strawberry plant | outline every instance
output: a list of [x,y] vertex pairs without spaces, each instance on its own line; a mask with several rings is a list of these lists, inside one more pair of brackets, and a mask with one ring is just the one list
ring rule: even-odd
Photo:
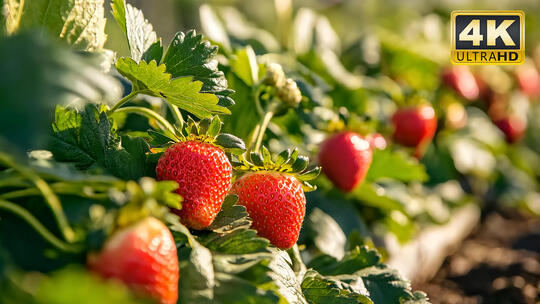
[[[396,253],[390,249],[413,240],[424,227],[447,223],[460,207],[494,200],[538,212],[533,202],[538,189],[539,149],[536,138],[537,121],[525,116],[539,107],[528,100],[536,98],[534,66],[517,71],[448,68],[436,53],[426,53],[401,40],[397,34],[383,29],[375,36],[367,35],[345,42],[328,17],[308,8],[276,7],[279,28],[275,34],[251,22],[236,7],[201,5],[198,9],[203,33],[184,27],[165,42],[143,12],[124,0],[112,0],[110,8],[101,1],[2,1],[0,58],[10,58],[0,62],[0,100],[5,110],[0,113],[0,303],[352,303],[429,303],[426,293],[412,290],[408,279],[385,263]],[[184,15],[198,15],[186,4]],[[489,75],[508,80],[503,85]],[[111,28],[107,45],[106,25]],[[112,18],[104,20],[108,9]]]
[[[408,282],[382,263],[378,253],[360,243],[350,247],[346,256],[334,260],[321,254],[310,266],[303,251],[296,245],[302,228],[308,202],[305,192],[317,189],[311,182],[321,171],[290,142],[282,153],[273,155],[266,146],[270,137],[280,137],[272,130],[272,121],[299,111],[309,111],[312,101],[304,95],[302,80],[295,78],[275,63],[262,64],[250,48],[233,50],[229,68],[218,62],[218,48],[195,31],[178,32],[167,47],[141,11],[122,0],[114,0],[111,5],[111,13],[127,41],[129,56],[119,56],[104,48],[104,5],[102,1],[60,2],[49,7],[37,2],[6,2],[2,20],[3,38],[0,48],[6,56],[24,48],[15,64],[23,69],[28,62],[40,68],[37,73],[17,74],[16,82],[34,81],[37,85],[33,93],[17,85],[3,86],[0,96],[14,110],[3,118],[3,130],[16,129],[16,133],[2,132],[2,140],[6,143],[0,153],[0,285],[2,302],[71,303],[78,300],[87,303],[119,302],[132,303],[327,303],[337,301],[345,303],[392,303],[398,301],[427,302],[425,295],[411,290]],[[245,104],[235,109],[235,103],[245,102],[243,90],[253,93],[255,113],[253,124],[243,119]],[[17,128],[20,118],[32,123]],[[349,262],[356,266],[345,271],[340,269]],[[14,66],[5,65],[12,74]],[[43,60],[32,59],[39,53]]]

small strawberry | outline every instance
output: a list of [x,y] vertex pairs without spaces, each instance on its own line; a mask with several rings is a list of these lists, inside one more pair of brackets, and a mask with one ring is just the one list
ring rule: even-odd
[[443,71],[442,76],[443,82],[447,85],[452,88],[461,96],[466,99],[470,101],[475,100],[479,97],[480,91],[475,77],[467,67],[461,66],[453,66]]
[[188,128],[197,135],[191,134],[169,147],[160,158],[156,167],[156,176],[158,180],[172,180],[178,183],[177,193],[183,197],[182,210],[172,210],[179,216],[183,224],[194,229],[203,229],[209,226],[215,218],[231,185],[232,173],[232,167],[225,153],[226,144],[220,143],[222,138],[229,139],[233,138],[242,150],[243,144],[240,140],[229,135],[223,134],[215,138],[221,124],[217,117],[210,122],[205,121],[201,122],[208,130],[207,134],[200,135],[199,126],[193,122]]
[[506,141],[510,143],[514,143],[520,140],[523,136],[525,132],[527,124],[525,119],[517,115],[511,114],[499,119],[494,120],[494,124],[505,134]]
[[424,149],[432,139],[437,127],[437,120],[434,109],[428,105],[421,105],[419,106],[399,109],[393,115],[392,119],[394,126],[394,139],[402,145],[416,148],[415,156],[420,157],[422,154]]
[[253,221],[252,226],[260,236],[267,238],[273,244],[282,249],[291,248],[297,241],[304,217],[306,201],[304,190],[308,191],[315,190],[307,181],[316,177],[320,171],[319,167],[303,173],[309,162],[308,157],[298,156],[296,149],[291,154],[288,150],[281,153],[275,163],[271,160],[267,149],[263,147],[264,158],[252,153],[251,157],[253,164],[244,160],[237,170],[249,172],[234,182],[230,192],[238,196],[238,204],[245,206],[250,217]]
[[160,221],[152,217],[147,217],[117,231],[107,240],[99,253],[89,255],[88,262],[89,268],[94,272],[105,278],[117,279],[123,282],[136,292],[153,298],[163,304],[172,304],[177,302],[178,294],[179,267],[176,246],[173,238],[167,227]]
[[318,156],[321,167],[326,176],[333,182],[335,186],[344,191],[348,192],[352,190],[363,181],[371,163],[372,157],[372,150],[368,141],[357,134],[353,132],[343,132],[332,136],[323,142]]

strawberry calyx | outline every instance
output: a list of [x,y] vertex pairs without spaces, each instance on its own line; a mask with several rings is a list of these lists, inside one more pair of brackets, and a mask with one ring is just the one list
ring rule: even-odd
[[307,192],[315,190],[316,186],[309,183],[309,182],[317,177],[321,172],[321,168],[317,166],[309,166],[309,158],[303,155],[299,155],[298,148],[284,150],[273,159],[273,158],[269,150],[263,145],[260,152],[250,152],[247,160],[244,154],[237,155],[237,160],[233,159],[232,164],[235,172],[242,174],[249,172],[255,172],[268,171],[288,174],[297,178],[302,185],[303,189]]
[[217,116],[208,117],[196,122],[190,117],[188,117],[187,122],[183,123],[179,126],[175,126],[175,131],[173,135],[171,132],[160,132],[152,130],[147,131],[151,138],[150,144],[154,151],[158,152],[166,150],[170,145],[177,142],[190,141],[196,141],[211,144],[217,146],[225,151],[225,152],[233,154],[241,154],[245,152],[246,148],[244,142],[239,138],[233,135],[225,133],[220,133],[223,124],[219,117]]

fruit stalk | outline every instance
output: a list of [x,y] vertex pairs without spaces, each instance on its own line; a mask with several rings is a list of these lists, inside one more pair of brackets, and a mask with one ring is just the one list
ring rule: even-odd
[[179,109],[176,105],[170,104],[172,103],[167,102],[166,104],[168,105],[174,118],[176,122],[179,127],[183,126],[184,122],[182,115]]
[[254,128],[256,135],[254,139],[255,144],[252,150],[251,148],[250,151],[257,152],[258,152],[261,146],[263,138],[269,123],[273,117],[276,110],[279,105],[279,101],[272,101],[267,107],[261,120],[259,124]]
[[68,252],[76,253],[81,251],[81,247],[71,244],[66,243],[59,239],[34,217],[30,212],[23,208],[11,202],[4,200],[0,200],[0,208],[10,212],[18,216],[25,221],[39,234],[47,241],[52,245],[59,249],[63,251]]
[[116,110],[129,101],[137,95],[138,95],[138,92],[134,91],[131,91],[129,94],[124,97],[119,101],[109,110],[107,114],[109,115],[113,114]]
[[144,116],[148,118],[155,119],[164,129],[166,131],[170,132],[170,135],[174,135],[176,132],[175,133],[175,128],[163,117],[154,111],[151,110],[147,108],[141,107],[124,107],[117,110],[116,113],[121,113],[121,112],[138,114]]
[[12,168],[24,177],[32,182],[41,193],[52,212],[56,222],[64,238],[69,242],[73,242],[75,239],[75,233],[68,223],[67,218],[64,212],[60,201],[56,195],[46,182],[31,171],[17,164],[4,154],[0,154],[0,163]]

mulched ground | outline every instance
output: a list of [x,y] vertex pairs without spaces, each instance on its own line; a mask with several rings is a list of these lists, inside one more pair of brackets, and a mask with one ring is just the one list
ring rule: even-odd
[[540,218],[533,218],[510,211],[495,211],[485,216],[482,223],[454,254],[447,258],[438,273],[429,283],[414,284],[413,288],[425,291],[433,304],[540,304]]

